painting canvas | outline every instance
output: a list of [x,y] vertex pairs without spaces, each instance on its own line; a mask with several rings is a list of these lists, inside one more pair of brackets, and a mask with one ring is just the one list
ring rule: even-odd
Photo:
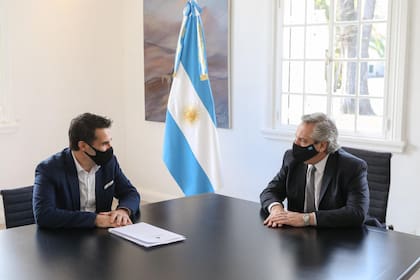
[[[164,122],[166,117],[166,108],[171,85],[175,52],[183,15],[183,9],[187,0],[144,0],[144,50],[145,80],[145,120]],[[201,15],[205,32],[209,77],[215,104],[217,126],[223,128],[230,128],[229,111],[228,47],[229,27],[228,21],[229,5],[229,0],[199,0],[199,4],[202,9]]]

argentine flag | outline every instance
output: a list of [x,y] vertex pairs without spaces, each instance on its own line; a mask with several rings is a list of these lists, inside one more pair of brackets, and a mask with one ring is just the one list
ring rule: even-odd
[[166,119],[163,153],[163,159],[168,169],[186,196],[203,193],[213,192],[221,186],[220,172],[220,156],[216,124],[216,119],[212,93],[208,76],[204,32],[200,15],[201,9],[195,1],[190,0],[186,3],[183,13],[183,19],[179,36],[175,59],[173,80],[168,101]]

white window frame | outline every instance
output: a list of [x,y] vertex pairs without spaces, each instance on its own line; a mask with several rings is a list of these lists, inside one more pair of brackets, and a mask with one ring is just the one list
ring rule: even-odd
[[[396,152],[398,153],[403,152],[406,144],[404,138],[404,125],[405,113],[404,115],[405,83],[406,47],[407,37],[407,20],[409,0],[401,0],[397,1],[389,0],[391,6],[390,15],[388,26],[388,47],[387,56],[388,66],[387,79],[385,86],[388,90],[385,94],[387,101],[386,115],[385,117],[389,130],[387,134],[383,139],[373,138],[368,138],[364,136],[339,136],[339,143],[344,146],[381,151]],[[281,5],[283,0],[273,0],[272,15],[272,43],[269,50],[273,58],[273,64],[269,65],[270,69],[272,83],[267,94],[263,127],[261,130],[265,138],[291,142],[295,137],[296,126],[280,124],[281,106],[281,95],[282,35],[282,14]]]
[[13,108],[10,93],[11,95],[10,64],[10,55],[8,55],[8,42],[6,38],[8,38],[7,34],[6,23],[7,17],[4,7],[0,4],[0,134],[8,134],[16,132],[18,128],[18,123],[14,117]]

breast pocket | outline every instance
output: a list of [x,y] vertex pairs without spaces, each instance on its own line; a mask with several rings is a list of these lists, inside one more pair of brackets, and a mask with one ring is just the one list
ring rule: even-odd
[[114,180],[112,180],[110,181],[104,185],[103,189],[106,191],[107,190],[113,186],[114,182]]

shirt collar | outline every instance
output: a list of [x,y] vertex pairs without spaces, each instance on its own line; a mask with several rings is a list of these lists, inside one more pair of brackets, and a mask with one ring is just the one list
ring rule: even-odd
[[72,156],[75,163],[76,169],[78,174],[82,172],[89,173],[94,172],[92,173],[96,173],[96,172],[100,167],[100,166],[95,164],[90,171],[91,172],[87,172],[80,164],[77,160],[75,155],[73,151],[71,151]]
[[312,166],[315,166],[317,172],[319,172],[323,174],[325,169],[326,164],[329,156],[329,152],[324,158]]

